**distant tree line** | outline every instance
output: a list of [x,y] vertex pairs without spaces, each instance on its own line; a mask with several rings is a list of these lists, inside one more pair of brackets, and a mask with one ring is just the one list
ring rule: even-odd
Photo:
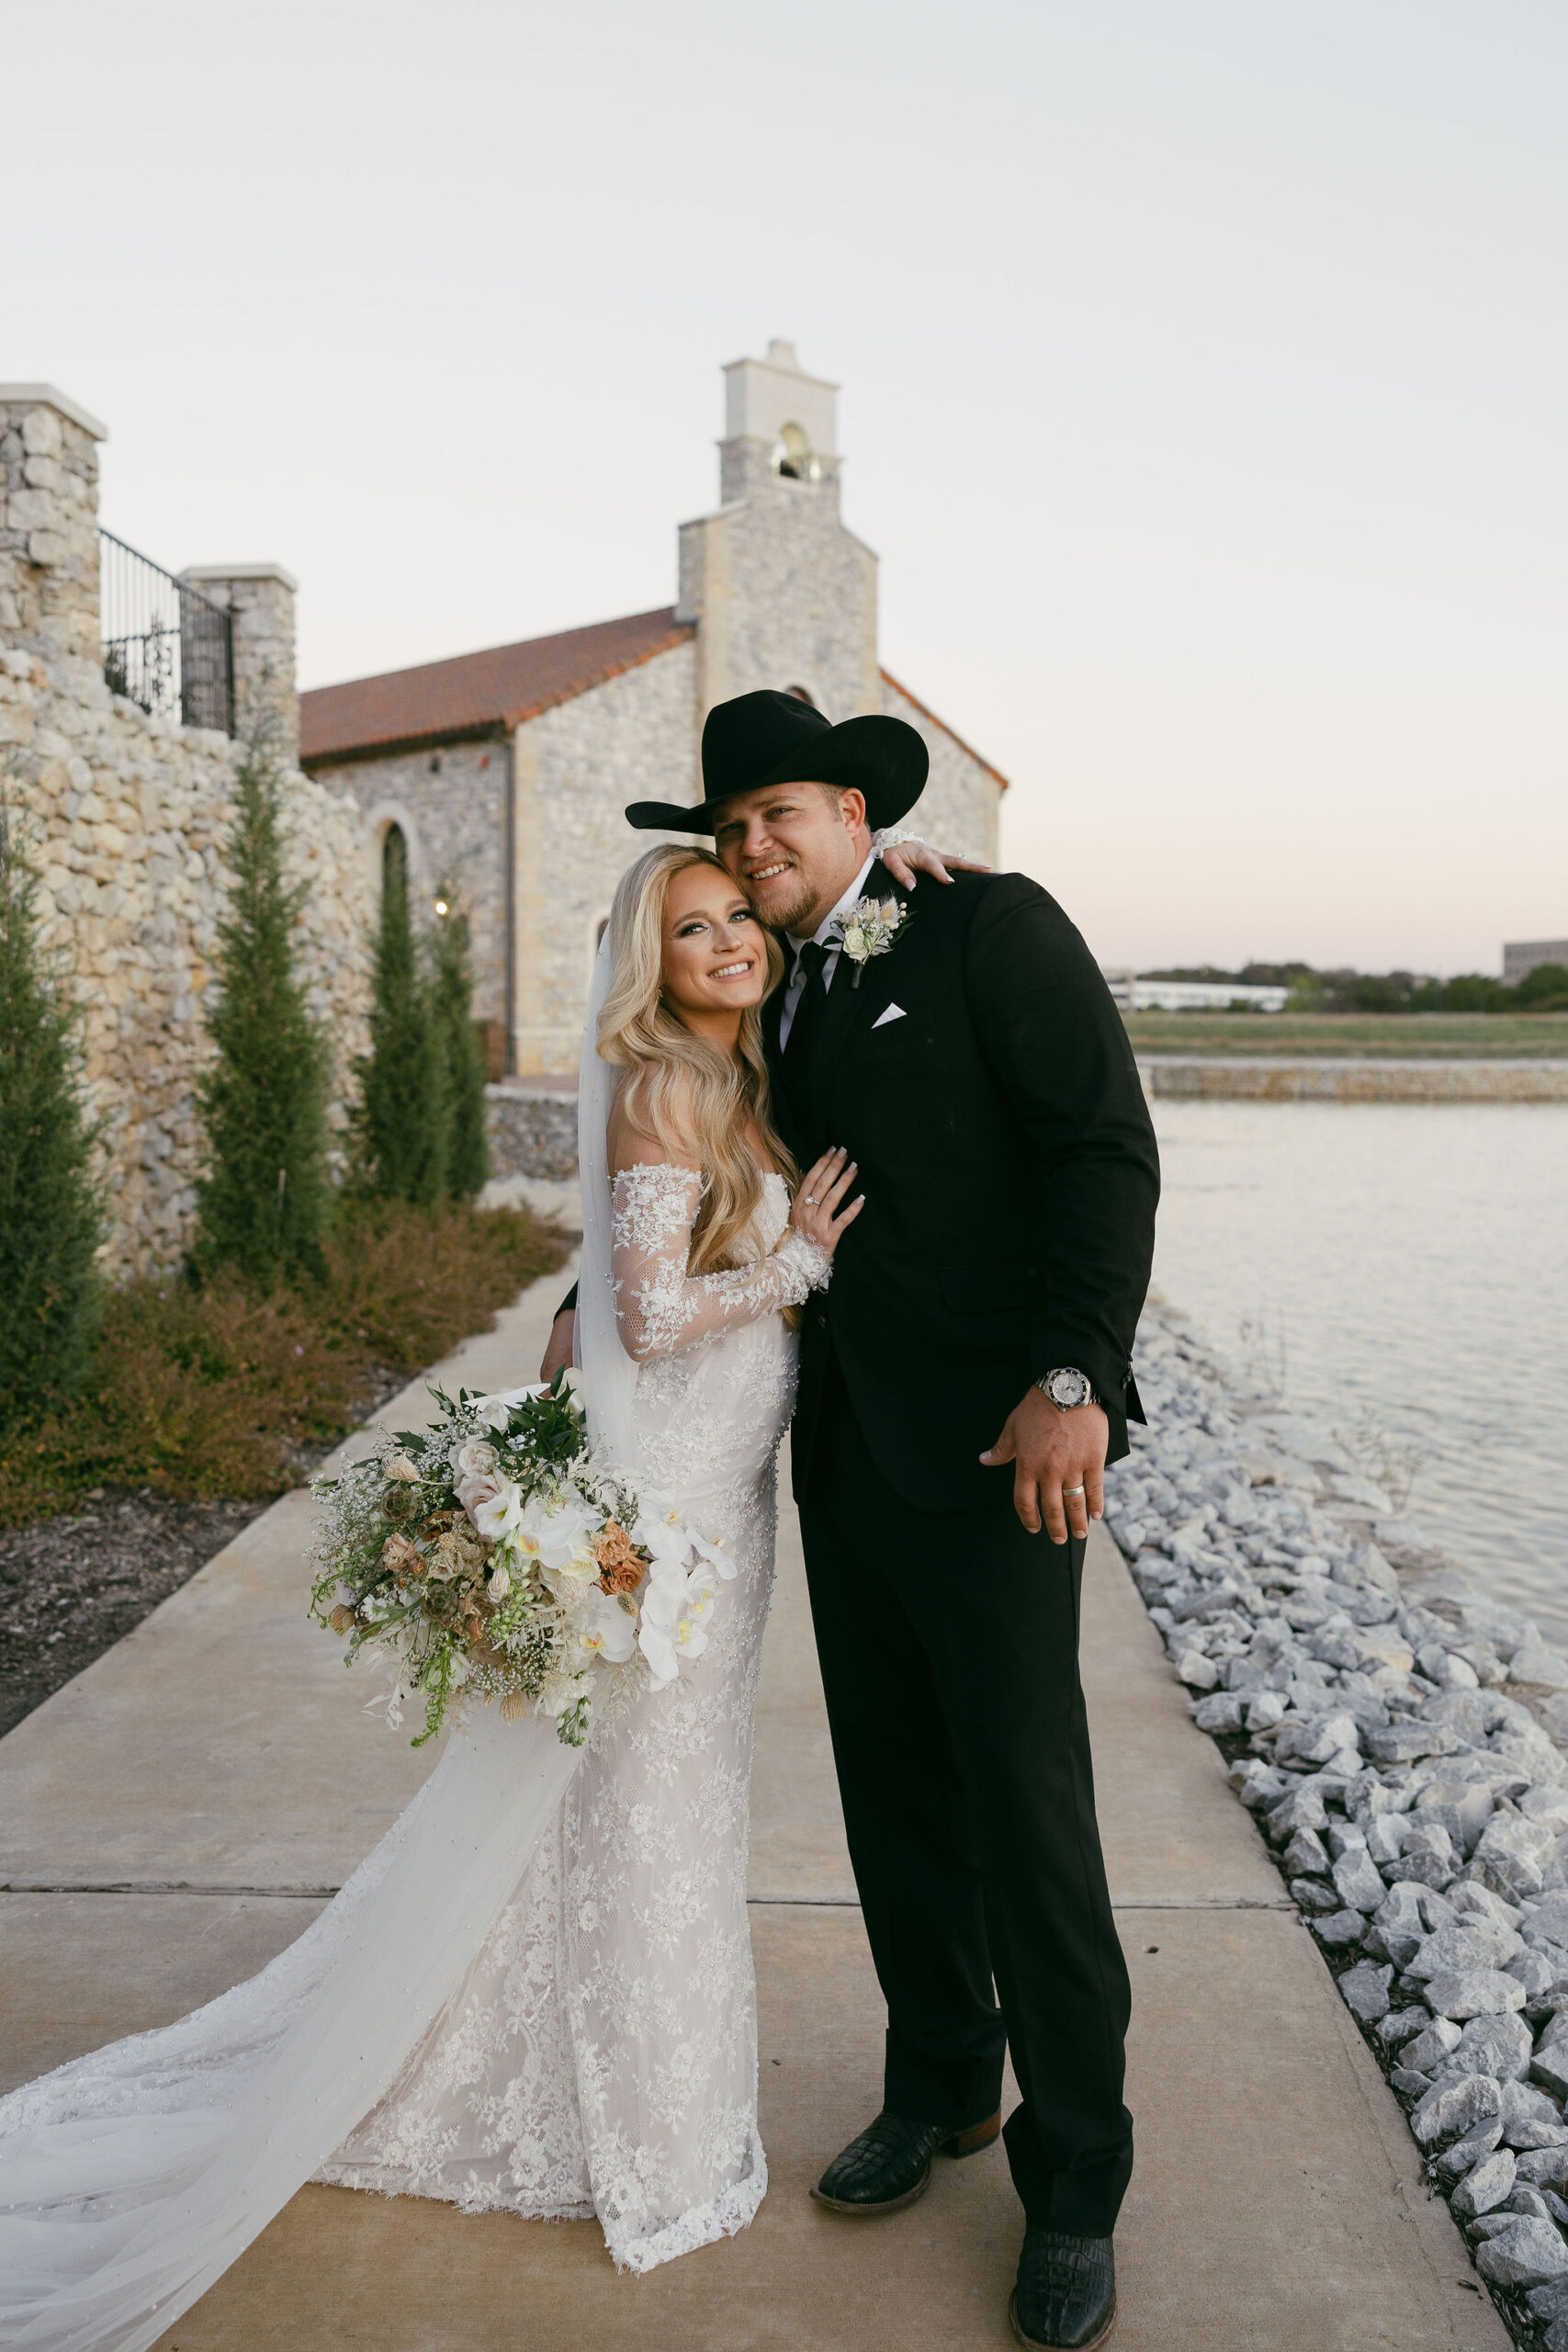
[[1139,978],[1290,987],[1289,1011],[1376,1013],[1461,1012],[1507,1013],[1568,1011],[1568,967],[1556,962],[1540,965],[1513,987],[1486,974],[1464,974],[1445,980],[1404,970],[1371,975],[1348,967],[1318,969],[1302,962],[1250,963],[1237,971],[1211,967],[1164,969],[1138,975]]

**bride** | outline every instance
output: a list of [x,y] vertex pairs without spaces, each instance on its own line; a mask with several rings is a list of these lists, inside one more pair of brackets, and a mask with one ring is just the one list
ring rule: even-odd
[[783,971],[780,950],[715,857],[684,844],[650,850],[622,878],[599,959],[581,1055],[580,1108],[584,1242],[578,1332],[591,1438],[736,1562],[706,1653],[666,1690],[642,1692],[572,1751],[542,1721],[479,1713],[391,1829],[310,1928],[258,1976],[183,2019],[73,2062],[0,2103],[0,2335],[37,2352],[141,2352],[220,2276],[307,2178],[544,2218],[598,2218],[617,2266],[641,2272],[749,2223],[767,2186],[758,2128],[755,1999],[745,1893],[753,1711],[773,1565],[775,1455],[795,1403],[795,1318],[861,1207],[843,1153],[829,1153],[800,1184],[771,1120],[759,1008]]

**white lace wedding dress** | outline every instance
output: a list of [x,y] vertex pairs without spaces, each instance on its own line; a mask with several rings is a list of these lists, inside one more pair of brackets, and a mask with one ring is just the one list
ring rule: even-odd
[[685,1274],[699,1181],[684,1170],[637,1167],[615,1179],[609,1295],[636,1373],[630,1403],[638,1476],[736,1560],[707,1651],[662,1692],[643,1691],[578,1752],[560,1747],[549,1724],[483,1710],[332,1905],[261,1974],[177,2023],[90,2054],[0,2100],[0,2339],[29,2352],[141,2352],[229,2266],[307,2177],[544,2217],[598,2215],[616,2263],[641,2271],[747,2223],[767,2183],[756,2121],[756,2009],[744,1892],[753,1709],[773,1570],[776,1450],[794,1405],[795,1345],[781,1311],[827,1278],[827,1257],[789,1227],[783,1179],[767,1176],[753,1259],[733,1273]]
[[763,1231],[754,1270],[689,1278],[685,1272],[700,1183],[682,1168],[642,1164],[616,1176],[613,1197],[614,1274],[624,1341],[641,1367],[633,1402],[639,1465],[648,1481],[737,1562],[707,1652],[667,1690],[644,1697],[596,1738],[499,1921],[389,2095],[317,2177],[352,2187],[447,2199],[471,2211],[502,2208],[534,2218],[598,2217],[617,2265],[641,2271],[746,2225],[766,2188],[765,2160],[758,2135],[755,1997],[745,1890],[753,1709],[773,1570],[776,1453],[794,1407],[795,1343],[779,1309],[802,1300],[827,1266],[822,1252],[787,1227],[789,1200],[782,1177],[764,1177]]

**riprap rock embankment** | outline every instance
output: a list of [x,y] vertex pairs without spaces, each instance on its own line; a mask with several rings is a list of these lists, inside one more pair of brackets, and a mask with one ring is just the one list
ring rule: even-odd
[[1257,1819],[1293,1896],[1408,2112],[1411,2128],[1517,2339],[1568,2352],[1568,1662],[1527,1618],[1467,1586],[1326,1434],[1231,1384],[1179,1315],[1151,1304],[1140,1332],[1136,1373],[1151,1424],[1107,1478],[1107,1521],[1192,1700],[1194,1721],[1223,1746],[1234,1791]]

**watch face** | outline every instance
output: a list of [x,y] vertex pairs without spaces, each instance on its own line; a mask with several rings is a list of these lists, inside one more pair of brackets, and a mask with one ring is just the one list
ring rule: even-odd
[[1071,1408],[1086,1403],[1090,1393],[1090,1385],[1086,1375],[1076,1368],[1067,1367],[1057,1370],[1051,1374],[1048,1384],[1048,1392],[1055,1403],[1063,1408]]

